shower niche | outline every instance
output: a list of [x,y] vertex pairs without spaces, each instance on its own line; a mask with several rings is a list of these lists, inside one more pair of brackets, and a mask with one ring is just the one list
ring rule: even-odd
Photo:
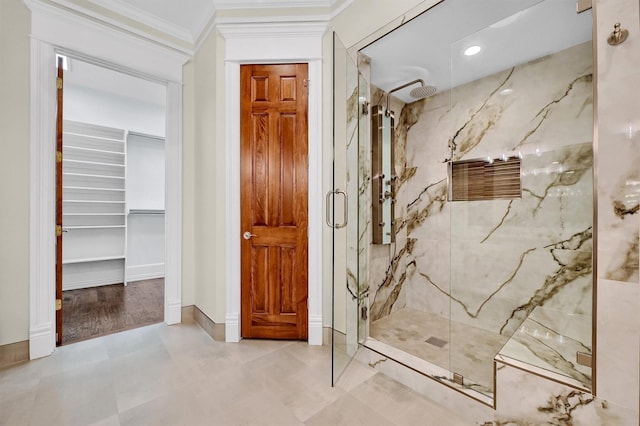
[[[387,28],[348,50],[352,57],[359,55],[359,74],[368,87],[357,96],[371,103],[371,117],[358,116],[358,184],[347,196],[358,204],[357,249],[353,291],[355,314],[350,317],[360,345],[493,406],[496,361],[518,367],[586,391],[592,391],[593,275],[593,59],[591,10],[576,14],[574,0],[496,0],[488,3],[471,0],[443,0],[396,29]],[[467,196],[451,199],[452,172],[465,174]],[[415,100],[417,83],[425,95]]]

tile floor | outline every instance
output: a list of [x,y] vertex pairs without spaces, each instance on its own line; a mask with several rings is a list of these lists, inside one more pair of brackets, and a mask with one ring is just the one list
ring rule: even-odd
[[[493,359],[507,341],[507,337],[475,327],[450,320],[441,316],[408,308],[403,308],[387,316],[372,322],[370,326],[370,336],[393,347],[447,370],[455,372],[464,376],[466,382],[476,384],[473,388],[491,397],[493,393]],[[444,345],[440,347],[426,342],[430,337],[443,341]]]
[[330,387],[330,347],[310,347],[306,343],[247,340],[234,344],[215,342],[195,323],[185,323],[174,326],[158,324],[69,345],[58,349],[52,356],[0,370],[0,425],[254,425],[448,425],[463,426],[472,424],[363,364],[352,362],[335,388]]

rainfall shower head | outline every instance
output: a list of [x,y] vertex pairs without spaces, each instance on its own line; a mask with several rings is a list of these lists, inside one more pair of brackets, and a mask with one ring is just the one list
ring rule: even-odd
[[415,88],[410,91],[410,96],[417,100],[426,98],[435,94],[438,89],[434,86],[427,86],[422,79],[417,79],[415,80],[400,86],[391,90],[387,93],[386,102],[386,114],[389,115],[390,113],[390,95],[394,92],[402,89],[417,83],[421,83],[421,86]]
[[437,90],[435,86],[430,86],[422,85],[422,86],[415,88],[410,91],[410,96],[416,99],[417,100],[425,98],[431,96],[435,94]]

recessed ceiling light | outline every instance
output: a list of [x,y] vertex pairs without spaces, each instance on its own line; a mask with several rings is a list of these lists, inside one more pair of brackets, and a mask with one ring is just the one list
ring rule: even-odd
[[475,45],[468,47],[464,52],[464,54],[467,56],[472,56],[477,54],[481,51],[481,47],[477,45]]

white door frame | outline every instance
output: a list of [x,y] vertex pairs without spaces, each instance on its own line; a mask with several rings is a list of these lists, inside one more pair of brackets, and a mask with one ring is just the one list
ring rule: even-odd
[[321,259],[322,251],[322,37],[328,27],[326,22],[307,23],[278,23],[220,24],[217,28],[225,39],[225,125],[226,147],[226,247],[227,251],[225,333],[227,342],[237,342],[241,339],[240,250],[240,64],[259,63],[308,63],[309,79],[308,139],[308,183],[308,341],[310,345],[322,345],[322,264]]
[[188,55],[87,19],[38,0],[24,0],[31,11],[31,51],[30,198],[29,337],[30,359],[51,355],[55,348],[55,214],[55,128],[56,122],[55,53],[60,49],[90,58],[106,66],[166,84],[167,88],[166,110],[165,231],[165,323],[170,324],[179,323],[181,318],[182,183],[182,66],[189,59]]

